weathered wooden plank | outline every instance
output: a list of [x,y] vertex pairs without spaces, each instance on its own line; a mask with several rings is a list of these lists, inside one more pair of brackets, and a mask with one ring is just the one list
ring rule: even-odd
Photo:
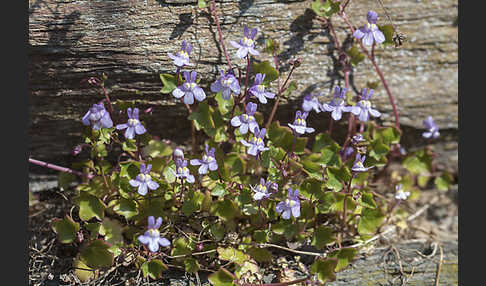
[[[100,92],[81,81],[105,71],[109,77],[107,87],[113,99],[136,100],[142,107],[155,106],[151,117],[143,116],[154,135],[182,142],[190,135],[185,109],[168,95],[161,95],[159,73],[176,71],[166,52],[175,52],[184,38],[195,46],[191,57],[197,71],[210,81],[216,77],[218,68],[225,68],[223,52],[217,45],[217,32],[207,10],[198,10],[196,1],[130,0],[30,0],[29,5],[29,78],[31,123],[29,131],[31,138],[30,152],[35,157],[69,162],[70,148],[79,141],[80,119],[92,103],[102,99]],[[444,132],[439,149],[452,149],[445,156],[448,167],[457,170],[458,75],[457,70],[457,0],[411,1],[383,1],[400,31],[408,36],[408,42],[398,50],[392,47],[377,50],[376,55],[396,99],[403,127],[409,127],[411,147],[416,146],[423,120],[430,113]],[[258,44],[261,51],[265,37],[273,37],[281,42],[281,71],[287,74],[290,60],[300,56],[304,62],[294,75],[300,86],[289,100],[282,101],[282,107],[277,116],[284,121],[290,120],[302,97],[309,92],[323,92],[322,101],[329,99],[332,86],[342,83],[342,78],[334,69],[336,58],[328,31],[323,29],[310,10],[310,1],[275,1],[267,0],[245,1],[225,0],[216,4],[233,65],[243,67],[245,63],[233,56],[235,50],[227,41],[239,39],[244,25],[259,27]],[[351,1],[347,13],[355,25],[363,25],[366,11],[373,9],[380,13],[380,23],[388,23],[377,0]],[[352,87],[358,92],[369,81],[377,81],[378,77],[369,61],[364,61],[352,74]],[[375,104],[383,114],[382,119],[389,124],[393,119],[392,110],[384,89],[379,86],[375,93]],[[326,130],[328,116],[321,114],[312,118],[321,130]],[[336,30],[341,40],[345,38],[344,22],[336,18]],[[208,92],[209,81],[202,81]],[[270,59],[268,55],[262,54],[261,60]]]

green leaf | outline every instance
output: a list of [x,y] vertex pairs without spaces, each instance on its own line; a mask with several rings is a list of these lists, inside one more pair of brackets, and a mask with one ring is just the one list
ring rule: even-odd
[[310,270],[310,272],[317,275],[318,280],[323,284],[327,282],[334,281],[336,278],[335,273],[335,269],[338,263],[338,259],[334,258],[329,258],[325,259],[319,258],[315,260],[315,262],[311,265]]
[[345,166],[340,167],[342,168],[330,167],[326,168],[327,176],[328,174],[328,179],[326,183],[326,187],[335,191],[339,191],[347,184],[351,178],[351,173],[347,167]]
[[211,213],[213,213],[219,216],[225,220],[232,220],[235,216],[236,215],[238,210],[233,201],[229,199],[226,199],[222,201],[217,201],[211,208]]
[[324,147],[326,148],[321,149],[321,156],[319,160],[317,162],[323,166],[325,167],[329,166],[333,166],[338,167],[342,165],[341,158],[338,154],[339,153],[335,151],[328,147]]
[[75,175],[70,173],[60,172],[58,178],[58,184],[59,188],[63,189],[67,189],[72,182],[75,181],[76,177]]
[[186,272],[191,273],[195,273],[199,271],[200,267],[200,266],[197,260],[191,257],[184,259],[185,270]]
[[90,233],[90,237],[93,238],[97,238],[98,236],[101,225],[101,223],[95,222],[93,223],[86,223],[85,225],[86,231],[87,229]]
[[173,248],[171,252],[171,254],[172,256],[183,255],[191,254],[192,250],[189,245],[188,241],[184,238],[182,237],[173,241]]
[[[292,146],[294,141],[294,136],[290,128],[285,126],[280,126],[280,123],[277,121],[273,121],[269,127],[268,136],[271,142],[277,147],[283,148],[286,152],[290,152],[292,150]],[[295,154],[302,154],[307,143],[308,137],[298,137],[295,144],[294,151]]]
[[432,161],[433,159],[431,155],[426,152],[427,151],[423,149],[418,151],[414,154],[409,155],[403,162],[402,165],[409,170],[412,174],[425,175],[430,175],[432,168]]
[[434,179],[434,183],[438,190],[441,191],[448,191],[453,181],[453,177],[450,173],[446,172],[442,172],[442,174]]
[[78,279],[82,282],[86,282],[95,277],[95,271],[84,263],[78,258],[76,258],[73,264],[74,268],[74,272]]
[[219,270],[215,272],[208,276],[208,279],[212,285],[217,286],[235,286],[234,282],[234,276],[231,275],[227,270],[219,269]]
[[363,192],[361,196],[361,206],[372,209],[376,208],[376,204],[374,200],[373,199],[373,194],[368,192]]
[[219,223],[215,223],[217,224],[211,224],[210,228],[209,229],[210,234],[213,236],[214,240],[219,241],[223,239],[225,235],[225,228]]
[[76,203],[79,207],[79,216],[83,221],[87,221],[94,217],[101,221],[104,217],[104,211],[106,207],[104,203],[97,197],[92,195],[85,192],[80,192],[80,196],[76,199]]
[[354,66],[357,66],[360,62],[364,60],[365,56],[365,54],[361,53],[356,45],[354,45],[345,53],[349,56],[351,64]]
[[367,235],[374,234],[377,229],[381,224],[383,221],[385,216],[383,214],[380,209],[363,208],[361,212],[361,216],[358,225],[358,232],[362,235]]
[[125,139],[127,140],[122,143],[122,148],[125,152],[126,151],[134,152],[138,150],[138,148],[136,144],[136,140],[134,139]]
[[385,41],[381,44],[386,45],[394,45],[393,37],[394,31],[395,33],[393,26],[390,24],[386,24],[388,25],[378,25],[379,30],[382,31],[385,37]]
[[105,241],[113,245],[123,243],[123,228],[121,224],[116,220],[105,217],[102,222],[99,231],[100,234],[105,236]]
[[338,262],[336,268],[335,267],[335,272],[339,272],[341,270],[345,268],[349,265],[350,261],[354,260],[355,255],[357,254],[357,250],[354,248],[343,248],[335,251],[330,254],[329,255],[330,258],[337,258]]
[[325,226],[320,226],[315,229],[311,245],[315,246],[319,250],[324,248],[327,244],[333,243],[336,239],[334,235],[333,234],[333,230],[331,227]]
[[142,152],[144,156],[149,156],[153,158],[158,157],[162,157],[171,155],[173,151],[171,147],[166,143],[162,141],[158,140],[150,140],[146,146],[142,149]]
[[374,138],[379,139],[381,140],[383,144],[389,145],[394,144],[398,144],[400,141],[401,134],[400,133],[396,127],[388,127],[384,128],[376,129],[376,131],[374,135]]
[[212,109],[206,101],[199,103],[196,111],[193,111],[188,118],[189,120],[193,120],[195,124],[196,130],[203,130],[208,136],[213,137],[216,133],[216,128],[215,124],[211,115]]
[[52,223],[52,227],[53,231],[57,234],[59,242],[64,243],[70,243],[74,241],[77,237],[77,232],[79,231],[80,227],[79,223],[73,221],[73,219],[67,215],[62,219],[54,219]]
[[253,247],[248,250],[248,254],[256,261],[260,263],[268,263],[272,262],[273,258],[271,252],[264,248],[261,248]]
[[279,53],[279,43],[278,41],[274,39],[269,38],[265,40],[265,51],[270,54],[272,55],[278,53]]
[[341,148],[338,143],[337,143],[332,139],[328,133],[320,133],[316,135],[313,147],[312,149],[313,153],[322,152],[322,149],[325,148],[331,151],[334,151],[334,153],[338,153],[339,152]]
[[87,245],[81,250],[80,254],[80,258],[83,263],[92,268],[98,268],[109,267],[113,264],[114,260],[114,254],[109,251],[110,245],[101,239],[98,239],[93,241]]
[[219,255],[219,259],[227,261],[231,261],[241,265],[242,264],[247,260],[249,259],[248,255],[239,250],[229,247],[227,248],[219,247],[218,246],[217,251]]
[[216,102],[217,100],[217,105],[218,109],[221,114],[221,115],[225,115],[229,113],[232,109],[234,105],[234,99],[231,95],[229,99],[224,99],[222,96],[222,92],[219,92],[215,97]]
[[278,78],[278,74],[277,70],[273,67],[271,65],[269,61],[264,61],[259,63],[254,62],[253,65],[253,70],[256,74],[257,73],[265,74],[265,78],[263,82],[264,85],[267,85]]
[[163,175],[167,182],[168,183],[173,183],[176,181],[175,172],[175,164],[172,160],[164,169],[163,171]]
[[127,219],[131,219],[133,217],[138,214],[138,205],[136,201],[128,199],[122,198],[118,199],[120,200],[114,200],[114,205],[113,209],[118,215],[122,215],[123,216]]
[[161,261],[157,259],[153,259],[150,261],[146,261],[142,264],[141,268],[143,272],[144,277],[150,276],[153,279],[158,279],[162,277],[162,273],[163,271],[168,269],[168,267]]
[[199,211],[201,204],[204,198],[204,196],[199,190],[195,192],[191,190],[188,194],[181,208],[182,211],[184,215],[189,216],[193,213],[197,211]]
[[315,0],[311,5],[312,10],[319,16],[323,17],[328,18],[334,14],[335,13],[339,11],[339,2],[335,2],[330,0],[322,1],[324,0]]
[[160,78],[162,82],[163,86],[163,88],[159,91],[164,94],[168,94],[172,92],[177,86],[177,82],[175,76],[168,74],[160,74]]
[[198,0],[198,7],[201,9],[203,9],[207,7],[207,4],[205,0]]

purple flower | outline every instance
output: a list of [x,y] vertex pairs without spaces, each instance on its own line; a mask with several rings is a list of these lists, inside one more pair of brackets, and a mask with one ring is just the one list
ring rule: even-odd
[[362,134],[359,133],[353,136],[352,137],[351,141],[353,145],[358,145],[360,143],[365,141],[365,140]]
[[332,112],[331,115],[333,119],[337,121],[341,119],[342,117],[342,112],[350,112],[352,107],[348,106],[345,106],[345,102],[344,97],[348,89],[344,88],[340,89],[340,87],[336,86],[334,90],[334,96],[331,102],[328,103],[324,103],[322,106],[323,111]]
[[364,154],[362,157],[360,153],[357,153],[356,156],[352,170],[354,172],[364,172],[374,167],[364,167],[364,162],[366,158],[366,157]]
[[250,93],[258,98],[261,103],[265,104],[267,103],[267,99],[265,98],[274,98],[276,94],[269,92],[265,92],[265,86],[263,85],[264,77],[265,79],[265,74],[257,73],[256,76],[255,80],[253,85],[249,90]]
[[399,184],[395,186],[396,191],[395,198],[398,200],[405,200],[410,196],[410,192],[407,191],[407,192],[404,191],[402,186],[403,185]]
[[250,33],[249,29],[245,24],[244,31],[244,35],[243,39],[240,40],[238,44],[237,42],[231,40],[230,43],[233,47],[238,48],[237,55],[240,59],[241,59],[245,58],[248,54],[249,53],[258,57],[259,53],[258,51],[254,49],[254,40],[257,33],[257,28],[253,28]]
[[187,160],[185,159],[178,159],[178,158],[175,160],[176,170],[174,173],[175,177],[187,180],[188,183],[193,183],[196,181],[195,180],[194,176],[190,174],[189,170],[187,167]]
[[250,102],[249,102],[246,107],[246,114],[242,114],[234,117],[231,120],[231,125],[235,127],[239,127],[239,131],[241,134],[245,134],[248,132],[248,128],[253,134],[256,126],[257,127],[258,127],[258,123],[256,121],[254,116],[253,116],[256,111],[257,107],[257,104]]
[[206,153],[207,154],[203,155],[202,160],[196,159],[194,159],[190,160],[190,164],[193,165],[200,165],[198,172],[200,174],[205,174],[209,171],[207,170],[215,171],[218,167],[217,161],[216,161],[214,153],[215,152],[215,148],[211,148],[209,151],[209,147],[206,143],[205,147],[205,151]]
[[260,180],[260,184],[259,184],[255,186],[250,186],[253,191],[255,192],[253,196],[253,199],[258,201],[264,199],[268,198],[271,194],[268,190],[272,189],[275,191],[279,190],[278,189],[278,185],[277,184],[270,181],[265,182],[265,179],[261,178]]
[[427,130],[427,132],[425,132],[421,135],[425,138],[436,138],[440,135],[438,126],[434,123],[433,118],[430,116],[428,116],[426,120],[422,121],[424,126]]
[[134,187],[138,187],[138,193],[143,196],[147,194],[147,188],[151,190],[155,190],[159,187],[158,183],[154,182],[149,174],[152,167],[151,163],[146,166],[142,163],[140,166],[140,174],[137,175],[136,180],[132,179],[129,181],[130,185]]
[[254,130],[254,134],[249,142],[243,139],[239,141],[243,144],[243,145],[249,147],[247,151],[248,155],[258,156],[259,153],[263,151],[269,150],[269,148],[265,147],[264,138],[266,133],[266,129],[264,127],[260,130],[258,126],[256,126]]
[[385,35],[381,32],[376,24],[378,16],[376,12],[370,10],[367,14],[367,19],[368,23],[354,32],[353,36],[358,39],[362,38],[362,42],[364,45],[371,46],[375,40],[379,44],[385,41]]
[[198,87],[195,81],[197,75],[196,71],[188,72],[184,72],[185,83],[176,88],[172,93],[173,97],[180,98],[184,96],[184,103],[189,105],[194,103],[194,97],[199,101],[203,101],[206,97],[206,95],[202,88]]
[[299,190],[292,191],[291,187],[290,189],[289,187],[288,194],[288,198],[284,201],[283,202],[279,202],[276,206],[276,212],[278,213],[282,213],[282,218],[286,219],[290,219],[291,215],[297,218],[300,216],[300,199],[298,198],[299,192]]
[[127,123],[123,124],[118,124],[115,129],[119,130],[126,129],[124,136],[128,139],[133,139],[135,134],[139,135],[143,134],[147,131],[146,130],[139,120],[139,110],[138,108],[134,108],[132,113],[132,108],[128,108],[127,110],[128,118],[129,118]]
[[237,80],[232,72],[229,72],[229,73],[225,75],[224,70],[221,70],[220,73],[221,76],[213,83],[211,85],[211,91],[217,93],[222,91],[222,95],[223,99],[227,100],[231,97],[231,92],[238,95],[240,94],[240,88],[238,80]]
[[343,161],[346,161],[354,152],[354,148],[349,146],[344,149],[340,150],[340,155]]
[[148,230],[144,234],[139,236],[138,239],[142,244],[147,245],[151,252],[158,252],[159,246],[166,247],[170,246],[170,241],[165,238],[160,237],[160,233],[158,229],[160,228],[162,222],[162,218],[158,217],[156,221],[153,216],[148,216]]
[[315,129],[310,127],[306,127],[306,119],[308,115],[308,112],[303,112],[302,114],[300,110],[299,109],[296,113],[295,119],[293,123],[294,124],[288,124],[294,131],[295,132],[299,134],[311,133],[315,131]]
[[102,102],[98,104],[93,104],[93,105],[89,110],[83,117],[81,122],[85,125],[91,125],[93,129],[94,130],[98,130],[102,127],[107,128],[111,128],[113,125],[113,123],[109,113],[105,108]]
[[306,112],[311,112],[309,111],[313,110],[317,113],[320,113],[321,111],[320,109],[321,107],[319,102],[317,96],[316,96],[312,94],[309,94],[304,97],[302,105],[302,109]]
[[181,149],[177,147],[178,148],[175,148],[172,155],[172,159],[175,161],[177,159],[184,159],[184,154],[182,150],[183,149]]
[[179,67],[183,67],[185,65],[192,66],[193,64],[189,62],[189,54],[190,56],[192,50],[192,46],[184,41],[183,41],[181,46],[181,50],[176,54],[178,55],[173,55],[172,53],[168,53],[168,56],[173,60],[175,65]]
[[371,107],[371,103],[369,100],[372,94],[373,94],[373,90],[364,88],[362,90],[361,100],[357,103],[357,105],[351,107],[350,110],[354,115],[359,116],[359,120],[364,122],[368,121],[370,113],[373,117],[380,117],[381,113]]

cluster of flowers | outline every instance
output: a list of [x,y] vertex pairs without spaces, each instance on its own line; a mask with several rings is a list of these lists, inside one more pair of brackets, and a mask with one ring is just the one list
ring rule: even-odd
[[[288,124],[296,136],[314,132],[314,128],[307,127],[306,118],[313,109],[316,113],[323,112],[330,112],[332,119],[337,121],[341,119],[343,112],[349,112],[355,115],[362,123],[368,121],[370,116],[380,117],[381,113],[371,107],[370,99],[374,90],[364,88],[356,105],[346,105],[346,88],[335,87],[333,99],[327,103],[321,104],[316,96],[311,94],[304,97],[301,110],[296,111],[294,122]],[[253,137],[248,141],[241,139],[241,143],[248,148],[247,154],[258,157],[259,153],[270,149],[265,146],[264,138],[267,130],[259,127],[254,115],[257,109],[257,104],[249,101],[246,105],[246,113],[233,117],[230,122],[233,127],[237,127],[241,134],[253,133]],[[190,105],[194,103],[194,98],[198,101],[203,101],[206,97],[204,90],[197,85],[196,80],[197,75],[196,71],[184,71],[185,82],[173,90],[172,95],[176,98],[183,98],[183,102]],[[153,252],[157,252],[160,246],[165,247],[170,246],[170,242],[165,238],[161,237],[159,231],[162,221],[161,216],[156,219],[152,216],[148,216],[148,230],[137,238],[142,244],[147,245],[149,250]],[[356,152],[355,160],[351,169],[354,177],[357,173],[369,171],[374,166],[364,167],[366,148],[360,144],[366,140],[358,133],[352,137],[350,146],[341,151],[341,156],[346,160]],[[210,86],[211,91],[222,94],[223,99],[229,100],[233,94],[240,95],[241,91],[240,85],[233,72],[221,70],[220,75]],[[110,114],[105,108],[103,102],[93,105],[83,117],[82,121],[84,125],[91,126],[94,131],[103,128],[113,128],[113,123]],[[364,45],[371,45],[375,42],[382,43],[385,39],[383,34],[376,25],[377,13],[370,11],[367,15],[368,24],[353,33],[355,37],[362,40]],[[283,219],[298,218],[300,214],[300,207],[299,190],[289,188],[287,198],[276,205],[275,209],[277,213],[281,214]],[[135,179],[130,180],[128,184],[137,189],[138,194],[145,196],[149,189],[153,191],[159,188],[159,184],[153,180],[150,174],[152,165],[140,163],[140,172]],[[116,130],[125,130],[124,135],[126,139],[132,139],[137,135],[143,134],[148,131],[140,121],[138,108],[127,108],[128,122],[116,125]],[[260,54],[255,48],[256,27],[251,30],[244,26],[244,36],[238,43],[234,41],[229,42],[237,49],[236,56],[242,59],[252,55],[256,56]],[[201,159],[193,159],[189,161],[192,166],[199,166],[198,172],[200,176],[219,169],[215,154],[215,148],[211,148],[206,144],[204,153]],[[194,183],[195,178],[187,167],[188,163],[181,149],[176,148],[172,155],[175,166],[174,176],[183,182]],[[268,99],[273,99],[276,95],[265,90],[264,80],[266,75],[258,73],[255,77],[254,84],[247,90],[251,95],[257,98],[261,104],[266,104]],[[278,185],[261,177],[259,185],[250,186],[255,201],[265,200],[278,191]],[[167,53],[177,67],[177,78],[182,67],[194,65],[188,60],[192,50],[191,45],[183,41],[180,51],[175,55]],[[430,115],[423,123],[427,131],[423,133],[423,138],[437,138],[439,134],[439,129]],[[411,193],[404,191],[401,185],[397,185],[395,198],[400,201],[406,199]]]

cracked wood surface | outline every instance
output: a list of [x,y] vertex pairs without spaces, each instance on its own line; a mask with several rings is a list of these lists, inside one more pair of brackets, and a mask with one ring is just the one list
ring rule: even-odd
[[[195,70],[206,78],[201,83],[209,95],[209,84],[217,75],[218,69],[226,67],[223,53],[217,44],[218,35],[208,10],[197,9],[197,1],[175,0],[64,0],[29,0],[29,51],[30,153],[33,157],[66,164],[72,161],[71,148],[80,141],[82,126],[80,119],[91,105],[103,98],[101,91],[81,81],[105,72],[109,78],[106,84],[112,100],[133,100],[141,108],[154,107],[151,116],[142,116],[152,134],[182,143],[190,137],[190,128],[185,107],[170,96],[160,94],[161,84],[158,74],[176,72],[166,52],[176,52],[182,40],[190,41],[195,46],[190,60],[196,64]],[[401,123],[405,131],[404,146],[412,149],[426,143],[420,137],[423,119],[430,113],[443,132],[436,145],[445,167],[457,173],[458,105],[458,55],[457,0],[404,1],[391,1],[383,0],[384,4],[399,30],[409,39],[401,48],[388,47],[376,50],[377,61],[383,71],[397,102]],[[328,30],[322,28],[310,8],[311,1],[225,0],[217,2],[216,6],[232,64],[244,68],[245,62],[234,57],[235,51],[228,41],[239,39],[245,25],[258,27],[257,46],[261,52],[260,60],[272,60],[263,52],[264,40],[268,37],[278,39],[281,45],[281,71],[285,77],[289,70],[289,61],[300,56],[304,64],[293,73],[299,87],[288,100],[283,100],[275,117],[282,122],[290,122],[303,96],[309,92],[322,93],[320,101],[327,101],[334,86],[344,84],[341,74],[335,70],[336,54]],[[389,24],[377,0],[351,1],[346,12],[354,25],[361,26],[365,21],[366,10],[372,9],[380,13],[379,24]],[[366,60],[353,70],[351,78],[353,89],[356,93],[369,82],[379,80],[370,62]],[[393,112],[384,88],[380,86],[376,89],[373,103],[383,115],[382,120],[391,125],[393,120]],[[328,114],[311,114],[310,121],[319,132],[327,130]],[[335,16],[334,24],[341,43],[346,38],[345,23]],[[268,112],[271,107],[268,103],[263,110]],[[276,83],[269,88],[276,89]]]

